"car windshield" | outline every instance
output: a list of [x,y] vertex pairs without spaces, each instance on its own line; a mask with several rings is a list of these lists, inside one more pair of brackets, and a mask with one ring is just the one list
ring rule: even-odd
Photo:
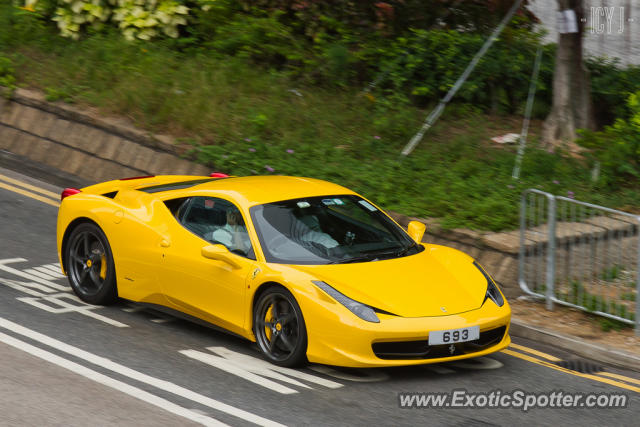
[[287,264],[320,264],[364,262],[410,255],[422,251],[423,247],[417,244],[400,228],[376,207],[359,197],[352,195],[337,195],[296,199],[265,204],[252,207],[250,212],[267,262]]

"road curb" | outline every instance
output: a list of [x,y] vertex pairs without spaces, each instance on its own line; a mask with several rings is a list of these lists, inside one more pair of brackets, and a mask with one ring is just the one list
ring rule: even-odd
[[600,346],[584,342],[574,337],[564,335],[534,326],[528,325],[519,321],[512,320],[510,328],[510,333],[514,336],[528,339],[556,347],[563,350],[568,351],[578,356],[590,359],[601,363],[615,366],[621,368],[640,372],[640,356],[619,350],[613,350]]

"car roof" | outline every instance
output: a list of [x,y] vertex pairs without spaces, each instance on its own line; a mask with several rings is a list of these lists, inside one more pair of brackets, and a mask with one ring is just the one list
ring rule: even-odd
[[[356,194],[352,191],[342,186],[318,179],[302,177],[280,176],[270,176],[254,176],[221,178],[191,185],[186,188],[178,188],[174,190],[170,188],[157,195],[164,199],[172,197],[192,196],[196,194],[207,195],[225,195],[243,204],[248,207],[277,201],[316,196],[346,194]],[[137,188],[143,191],[144,188]]]

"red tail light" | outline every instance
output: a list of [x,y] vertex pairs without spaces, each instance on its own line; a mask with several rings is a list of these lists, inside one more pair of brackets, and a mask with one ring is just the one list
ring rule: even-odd
[[155,177],[155,175],[150,175],[146,176],[140,176],[124,178],[120,179],[121,181],[132,180],[140,179],[151,178]]
[[81,190],[74,188],[66,188],[62,191],[61,196],[61,201],[65,199],[66,197],[77,194],[81,192]]
[[214,172],[209,175],[209,176],[215,178],[222,178],[229,177],[229,175],[219,172]]

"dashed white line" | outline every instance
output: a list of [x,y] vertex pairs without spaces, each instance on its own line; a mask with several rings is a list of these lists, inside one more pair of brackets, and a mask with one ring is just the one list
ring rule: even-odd
[[127,377],[200,404],[261,426],[283,426],[283,425],[249,412],[224,403],[200,394],[173,383],[150,376],[107,359],[70,345],[0,317],[0,327],[21,335],[101,367]]
[[215,419],[188,409],[173,403],[165,399],[123,382],[112,378],[74,362],[66,359],[0,332],[0,341],[39,358],[68,370],[101,384],[163,409],[171,413],[188,419],[206,426],[225,426],[227,425]]

